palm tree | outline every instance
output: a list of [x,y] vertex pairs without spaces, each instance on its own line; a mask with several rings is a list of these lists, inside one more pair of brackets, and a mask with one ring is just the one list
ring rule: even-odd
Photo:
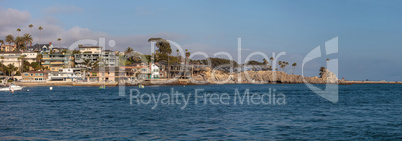
[[23,70],[23,63],[25,59],[25,56],[24,55],[20,55],[22,56],[18,57],[18,60],[20,64],[19,70],[21,74]]
[[278,64],[280,67],[281,69],[282,67],[282,61],[279,61]]
[[16,71],[17,70],[17,66],[16,68],[13,64],[8,64],[8,66],[6,68],[9,73],[8,72],[9,76],[13,75],[13,71]]
[[39,31],[40,29],[40,32],[39,43],[40,45],[41,32],[43,29],[40,25],[38,29]]
[[159,61],[159,51],[157,50],[155,50],[155,53],[156,61]]
[[295,71],[295,67],[297,66],[297,63],[293,63],[292,65],[294,68],[293,69],[293,73],[292,73],[293,75]]
[[12,45],[10,44],[14,42],[14,36],[10,34],[11,35],[7,35],[5,39],[5,40],[9,45],[10,46]]
[[132,53],[134,50],[130,47],[129,47],[125,50],[124,54],[126,55]]
[[17,29],[18,35],[19,37],[19,32],[21,32],[21,29],[19,28]]
[[29,35],[33,26],[33,24],[30,24],[29,27],[30,28],[29,33]]
[[42,54],[39,54],[36,56],[36,60],[39,64],[40,68],[42,68],[41,64],[41,60],[43,57],[43,55]]
[[177,63],[179,63],[179,49],[177,49],[176,51],[177,53],[177,57],[176,55],[177,59]]
[[325,67],[321,67],[319,71],[321,72],[319,74],[320,76],[321,79],[324,74]]
[[60,41],[63,39],[59,38],[57,40],[59,43],[59,48],[60,46]]
[[1,42],[0,47],[3,43],[4,45],[4,40],[0,40],[0,44]]
[[264,57],[263,62],[263,64],[268,65],[269,63]]
[[17,43],[17,51],[21,50],[20,49],[20,45],[23,44],[24,44],[24,42],[23,37],[18,36],[14,41],[16,45]]
[[289,62],[285,62],[285,73],[287,70],[287,68],[286,68],[289,64]]
[[31,35],[27,33],[25,35],[24,33],[23,39],[25,43],[25,47],[29,46],[28,45],[28,44],[32,44],[33,40],[32,35]]

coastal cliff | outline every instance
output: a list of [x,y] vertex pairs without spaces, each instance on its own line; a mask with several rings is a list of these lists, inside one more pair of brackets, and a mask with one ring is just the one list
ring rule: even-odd
[[338,79],[335,74],[328,70],[324,68],[322,77],[316,77],[318,76],[310,77],[305,77],[298,75],[289,74],[279,71],[249,71],[238,73],[232,73],[232,74],[221,71],[215,71],[207,70],[198,76],[193,78],[193,82],[199,83],[205,81],[203,82],[212,84],[233,83],[300,83],[329,84],[337,84],[339,80]]

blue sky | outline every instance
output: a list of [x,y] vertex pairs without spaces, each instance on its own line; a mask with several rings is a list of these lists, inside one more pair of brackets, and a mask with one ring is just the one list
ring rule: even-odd
[[[227,51],[236,58],[237,54],[237,38],[242,37],[243,58],[253,51],[259,51],[269,54],[282,51],[288,53],[283,59],[291,63],[296,61],[299,65],[304,56],[317,46],[324,46],[325,42],[335,37],[339,37],[339,51],[337,55],[332,57],[339,59],[339,78],[358,80],[368,79],[373,80],[383,80],[402,81],[402,62],[400,58],[402,49],[402,1],[341,0],[337,1],[265,1],[154,1],[71,1],[0,1],[0,10],[6,11],[12,9],[22,12],[29,13],[29,19],[24,24],[12,26],[3,26],[0,30],[2,36],[20,26],[26,26],[30,23],[45,24],[44,40],[56,42],[55,36],[62,36],[65,45],[76,39],[78,33],[80,38],[95,38],[105,35],[107,40],[117,40],[115,50],[122,50],[130,45],[135,50],[146,53],[149,45],[146,41],[147,37],[158,36],[175,41],[191,51],[204,51],[210,55],[219,51]],[[308,75],[316,75],[319,67],[325,65],[325,57],[315,61],[307,69]],[[298,66],[296,73],[300,74],[302,67]]]

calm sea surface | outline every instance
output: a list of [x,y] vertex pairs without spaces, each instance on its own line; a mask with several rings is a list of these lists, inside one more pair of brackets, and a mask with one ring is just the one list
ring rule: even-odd
[[[79,140],[83,139],[94,140],[146,140],[150,139],[173,140],[197,140],[201,139],[214,140],[224,139],[243,140],[276,140],[297,139],[306,140],[310,139],[351,140],[402,140],[402,85],[373,84],[357,85],[339,85],[339,101],[335,104],[315,94],[303,84],[272,84],[256,85],[242,84],[240,85],[213,85],[191,86],[146,86],[143,90],[136,87],[126,87],[126,96],[119,96],[119,87],[109,87],[102,89],[95,87],[70,87],[66,86],[54,87],[52,91],[47,87],[27,87],[23,89],[28,91],[19,91],[12,94],[8,92],[0,92],[0,140]],[[271,98],[271,104],[247,104],[247,98],[242,105],[233,101],[243,95],[247,88],[251,94],[259,94],[268,93],[270,88],[276,90],[276,94],[282,93],[281,105]],[[227,93],[226,101],[203,99],[194,95],[195,89],[203,89],[198,95],[215,93],[220,95]],[[183,98],[167,101],[167,95],[171,95],[172,88],[187,97],[184,98],[190,100],[184,108]],[[164,98],[169,104],[156,103],[152,101],[151,92],[157,97],[159,93],[165,93]],[[132,99],[130,106],[129,89],[136,89],[144,96]],[[236,88],[240,92],[238,96],[235,92]],[[137,104],[137,100],[141,102],[150,102]]]

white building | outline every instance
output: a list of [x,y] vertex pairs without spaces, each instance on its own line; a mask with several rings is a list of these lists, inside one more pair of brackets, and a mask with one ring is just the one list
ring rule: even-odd
[[156,64],[152,64],[150,65],[151,71],[151,79],[159,79],[160,77],[160,72],[159,74],[160,70],[159,68]]
[[84,76],[81,71],[83,69],[81,68],[63,68],[63,69],[57,72],[50,72],[48,75],[48,80],[53,81],[66,81],[71,82],[76,80],[80,80],[84,79]]

